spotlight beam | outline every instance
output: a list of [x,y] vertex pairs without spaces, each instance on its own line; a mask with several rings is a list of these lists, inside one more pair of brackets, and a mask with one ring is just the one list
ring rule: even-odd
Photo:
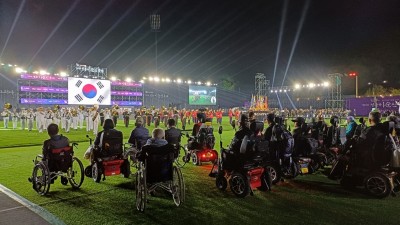
[[[134,59],[127,65],[122,69],[122,71],[126,71],[128,68],[129,67],[133,64],[144,55],[148,53],[147,52],[151,51],[155,45],[155,43],[154,43],[150,46],[144,51]],[[177,23],[170,29],[159,38],[158,41],[160,41],[164,39],[166,37],[172,32],[173,32],[175,28],[179,26],[185,19],[182,19],[181,21]],[[165,17],[167,19],[173,15],[174,15],[175,12],[178,11],[178,7],[176,7],[174,11],[173,11]],[[192,10],[187,16],[192,14],[194,10]],[[137,43],[133,44],[136,45]]]
[[111,5],[114,1],[115,0],[111,0],[107,2],[107,3],[103,8],[90,22],[86,27],[64,51],[56,60],[51,66],[50,68],[55,66],[61,59],[78,41],[92,26],[105,12]]
[[[110,52],[101,60],[96,64],[99,65],[101,64],[107,59],[119,48],[125,43],[135,34],[146,25],[149,19],[149,17],[145,17],[147,18],[135,29],[119,43],[114,49]],[[164,3],[156,10],[158,11],[162,9],[166,4],[170,2],[171,1],[164,1]],[[128,48],[131,48],[138,42],[135,42],[136,43],[132,45]],[[149,34],[146,35],[146,36],[147,37]]]
[[19,18],[23,8],[26,2],[26,0],[23,0],[20,5],[17,12],[16,17],[15,17],[9,33],[8,34],[6,41],[0,54],[0,58],[1,58],[7,46],[14,29],[17,22]]
[[135,3],[131,5],[117,21],[106,31],[89,50],[77,61],[80,62],[88,55],[89,55],[96,46],[112,31],[114,30],[117,25],[119,25],[122,20],[133,10],[140,1],[136,1]]
[[47,43],[53,36],[57,31],[59,28],[70,14],[72,11],[77,5],[80,1],[81,0],[76,0],[71,6],[58,23],[55,28],[51,31],[50,35],[48,35],[46,39],[42,44],[40,47],[33,56],[29,62],[28,65],[32,65],[31,64],[35,58],[40,52]]
[[306,0],[305,5],[304,5],[301,17],[298,28],[296,32],[295,38],[292,47],[287,65],[285,71],[281,86],[283,86],[285,81],[286,76],[291,63],[292,58],[294,54],[301,31],[305,20],[308,9],[310,4],[310,0]]
[[277,92],[275,92],[275,93],[277,97],[278,103],[281,111],[283,109],[279,96]]
[[281,45],[283,34],[283,33],[286,17],[288,5],[288,0],[284,0],[284,4],[282,10],[282,15],[280,25],[278,41],[278,45],[277,47],[275,63],[274,68],[272,83],[272,87],[274,86],[275,76],[276,78],[276,73],[279,57]]
[[297,108],[290,97],[287,92],[284,93],[287,95],[288,99],[291,104],[293,109],[297,110]]
[[[215,23],[205,32],[201,35],[200,35],[195,39],[183,48],[177,53],[163,64],[159,67],[162,68],[168,65],[169,65],[168,68],[172,67],[171,62],[176,62],[172,64],[175,65],[178,61],[180,62],[187,54],[179,59],[177,60],[174,59],[181,54],[183,52],[189,50],[187,49],[192,49],[192,46],[197,42],[200,40],[202,40],[210,34],[215,28],[223,29],[223,27],[221,27],[228,18],[229,20],[229,17],[237,13],[237,11],[233,11],[228,14],[222,19],[217,23]],[[197,45],[197,49],[199,46],[200,45]]]

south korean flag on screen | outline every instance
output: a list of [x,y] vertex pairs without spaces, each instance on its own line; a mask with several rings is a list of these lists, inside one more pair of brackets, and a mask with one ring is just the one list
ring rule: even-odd
[[86,79],[82,78],[78,78],[68,77],[68,104],[91,105],[97,104],[100,105],[111,105],[111,82],[108,80]]

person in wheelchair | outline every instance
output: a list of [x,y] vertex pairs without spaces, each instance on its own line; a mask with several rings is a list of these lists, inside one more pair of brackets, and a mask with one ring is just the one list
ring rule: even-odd
[[163,129],[161,128],[155,128],[152,132],[152,136],[151,138],[147,140],[146,144],[143,146],[147,146],[160,147],[168,144],[168,143],[165,139],[165,133]]
[[239,130],[235,133],[234,137],[231,142],[229,149],[230,152],[231,150],[234,154],[238,154],[240,152],[240,148],[243,140],[245,136],[249,136],[253,133],[252,132],[249,127],[249,121],[247,115],[243,114],[242,113],[239,123]]
[[168,143],[179,147],[180,146],[181,138],[181,130],[176,128],[176,124],[175,119],[172,119],[172,118],[168,120],[168,128],[169,129],[165,130],[165,138]]
[[197,113],[197,117],[198,123],[194,124],[192,131],[192,136],[189,138],[188,143],[188,149],[191,150],[200,150],[204,148],[206,143],[204,143],[205,139],[203,136],[206,135],[201,132],[202,131],[204,131],[206,127],[205,122],[206,124],[206,117],[205,113],[200,113]]
[[[59,170],[59,166],[60,167],[64,165],[58,165],[58,163],[56,162],[51,161],[51,151],[54,149],[58,149],[66,147],[68,147],[70,143],[68,138],[62,135],[59,135],[59,128],[57,124],[50,124],[47,128],[48,136],[49,134],[50,139],[44,141],[42,150],[43,156],[43,161],[50,160],[48,161],[48,165],[50,172],[51,172]],[[67,185],[68,181],[65,177],[61,177],[61,183]],[[53,180],[50,182],[54,182]],[[56,176],[55,179],[57,178]]]
[[138,117],[136,118],[135,127],[136,125],[135,129],[132,130],[128,143],[132,144],[135,147],[139,150],[140,150],[142,146],[146,144],[146,142],[149,138],[149,133],[148,129],[143,126],[143,124],[144,122],[142,117]]

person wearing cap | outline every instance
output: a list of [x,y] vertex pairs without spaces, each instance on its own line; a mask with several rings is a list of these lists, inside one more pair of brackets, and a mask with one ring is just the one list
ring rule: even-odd
[[348,116],[346,120],[347,120],[346,133],[346,140],[349,140],[350,139],[354,136],[357,125],[353,116]]
[[241,143],[245,136],[250,136],[252,133],[249,127],[249,120],[247,115],[243,114],[242,114],[240,118],[239,125],[239,130],[235,133],[234,137],[231,142],[230,146],[230,150],[231,150],[236,153],[238,153],[240,150]]
[[141,149],[141,147],[145,145],[146,142],[149,137],[149,132],[147,128],[143,127],[143,122],[144,124],[143,118],[139,116],[139,117],[136,118],[135,127],[132,131],[129,139],[128,142],[129,143],[133,144],[136,148]]

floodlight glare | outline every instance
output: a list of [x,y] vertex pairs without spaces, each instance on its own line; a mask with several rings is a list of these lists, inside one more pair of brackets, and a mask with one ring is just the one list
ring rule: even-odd
[[16,73],[20,73],[27,72],[25,71],[21,68],[17,67],[15,70]]
[[273,93],[273,90],[269,91],[272,93]]
[[295,89],[300,89],[301,85],[299,84],[295,84]]
[[114,76],[113,75],[110,79],[113,81],[116,81],[117,78]]
[[65,77],[69,75],[65,72],[61,71],[60,74],[60,76]]
[[315,84],[313,83],[309,83],[308,87],[309,86],[311,88],[315,87]]
[[168,78],[167,78],[164,80],[168,83],[170,83],[172,81]]
[[182,83],[182,81],[179,77],[177,80],[177,83]]
[[188,80],[187,83],[190,84],[193,82],[190,80]]
[[203,84],[199,81],[196,83],[199,85]]
[[157,82],[161,81],[160,80],[160,78],[158,77],[154,77],[154,81]]
[[145,83],[144,80],[140,80],[139,82],[143,84]]
[[329,87],[330,83],[329,85],[329,82],[324,82],[323,85],[325,87]]
[[127,82],[131,82],[133,80],[129,77],[127,77],[125,81]]
[[206,81],[206,85],[209,86],[212,84],[208,81],[207,83]]
[[39,74],[41,75],[45,75],[48,74],[47,71],[43,70],[40,70]]

